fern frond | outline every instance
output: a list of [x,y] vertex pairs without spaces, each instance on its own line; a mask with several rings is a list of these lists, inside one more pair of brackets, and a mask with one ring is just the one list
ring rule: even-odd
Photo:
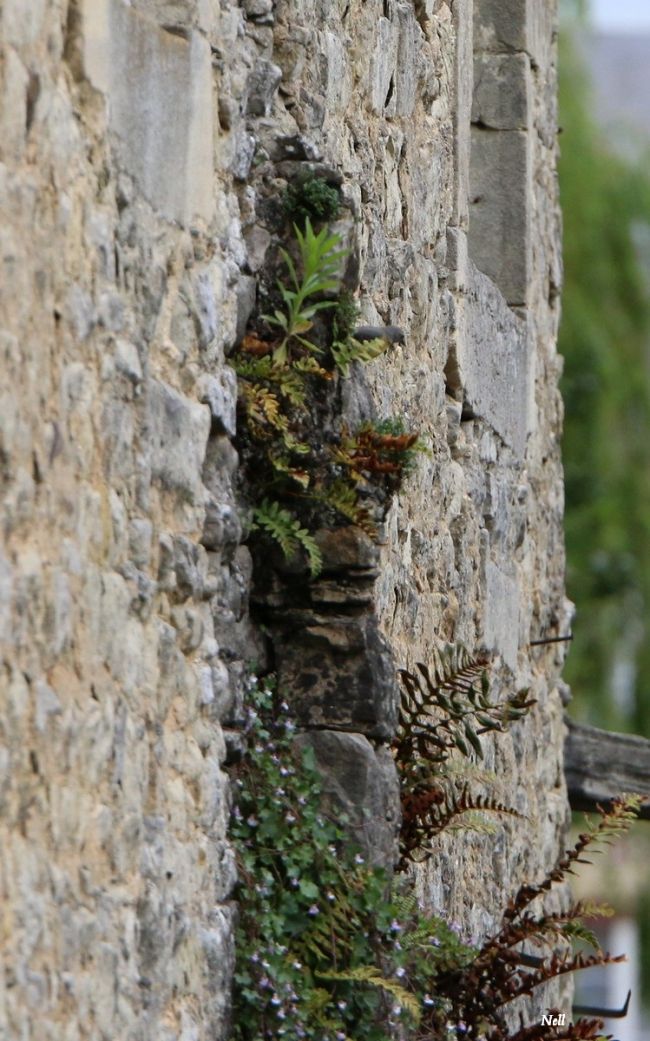
[[403,767],[418,757],[442,765],[456,748],[467,757],[473,751],[482,758],[479,736],[488,731],[502,731],[506,723],[522,717],[534,703],[523,690],[511,695],[502,703],[491,702],[487,669],[491,660],[484,656],[472,657],[461,644],[436,651],[432,669],[418,662],[416,673],[400,670],[403,693],[399,713],[399,725],[395,751],[398,764]]
[[367,363],[375,359],[385,352],[392,345],[389,340],[382,337],[366,341],[359,341],[350,336],[345,340],[336,340],[330,345],[335,365],[344,378],[348,378],[350,374],[350,368],[353,362]]
[[332,981],[359,984],[364,984],[380,988],[389,993],[406,1010],[416,1023],[420,1020],[420,1006],[415,996],[394,980],[384,977],[376,966],[361,966],[352,969],[336,972],[317,972],[318,978]]
[[287,510],[274,501],[266,499],[253,512],[253,530],[261,530],[278,543],[285,557],[289,560],[294,557],[299,547],[303,548],[306,553],[312,577],[316,577],[322,569],[322,556],[320,550],[313,537],[307,530],[301,527],[299,521]]
[[400,836],[400,849],[403,862],[421,862],[429,858],[434,852],[430,845],[431,841],[452,824],[459,817],[471,811],[497,813],[521,818],[521,814],[490,796],[472,795],[466,785],[460,792],[446,791],[439,786],[428,791],[402,796],[403,815]]
[[376,537],[376,527],[365,508],[359,504],[357,489],[344,480],[337,480],[328,485],[322,485],[312,493],[311,497],[328,507],[336,511],[371,537]]

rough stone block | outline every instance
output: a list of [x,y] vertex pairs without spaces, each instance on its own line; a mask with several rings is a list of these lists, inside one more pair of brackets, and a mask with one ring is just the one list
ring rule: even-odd
[[557,22],[557,5],[544,3],[539,0],[474,0],[474,29],[476,50],[505,51],[527,51],[538,64],[546,63]]
[[466,227],[468,219],[469,176],[470,160],[470,119],[472,103],[473,70],[472,0],[457,0],[453,6],[456,41],[454,71],[456,102],[454,117],[454,147],[457,176],[454,188],[454,224],[460,227]]
[[292,691],[292,708],[301,724],[324,726],[358,731],[377,739],[390,739],[394,733],[397,721],[398,685],[391,650],[381,633],[373,615],[354,617],[314,614],[292,625],[291,629],[277,634],[275,647],[279,687]]
[[533,193],[531,147],[528,134],[520,131],[491,131],[474,126],[472,130],[469,244],[471,258],[479,269],[493,280],[511,306],[527,306],[532,261],[531,218]]
[[526,324],[511,311],[491,281],[470,264],[466,276],[468,289],[459,306],[456,348],[456,361],[466,409],[483,418],[514,451],[519,458],[523,458],[528,434],[532,424],[530,385],[533,379],[530,341]]
[[201,380],[200,387],[201,400],[209,406],[213,422],[230,437],[234,437],[236,432],[237,378],[234,370],[226,366],[217,376],[204,375]]
[[363,735],[325,730],[301,734],[296,739],[299,746],[311,746],[314,751],[317,765],[322,775],[324,797],[338,819],[341,813],[348,816],[350,833],[366,859],[373,864],[392,867],[396,860],[400,813],[399,783],[393,758],[386,747],[376,749]]
[[152,205],[168,218],[185,224],[196,217],[209,220],[213,211],[213,157],[212,74],[210,46],[198,32],[190,32],[187,39],[162,30],[150,19],[134,11],[120,0],[85,0],[83,11],[83,49],[84,71],[93,86],[107,95],[110,130],[116,135],[121,159]]
[[152,455],[152,475],[160,481],[164,488],[183,493],[193,502],[200,501],[202,485],[201,480],[202,468],[210,426],[209,409],[180,395],[170,387],[158,381],[152,381],[149,387],[149,424]]
[[486,647],[501,655],[505,663],[514,671],[517,666],[517,660],[519,633],[519,587],[515,576],[508,575],[488,559],[485,569],[485,590],[484,639]]
[[532,76],[529,57],[525,54],[496,55],[483,53],[476,57],[474,63],[474,91],[472,113],[472,122],[495,129],[529,129],[531,121]]

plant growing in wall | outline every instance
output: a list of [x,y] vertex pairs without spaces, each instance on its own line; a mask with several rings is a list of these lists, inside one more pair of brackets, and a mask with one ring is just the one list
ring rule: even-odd
[[302,228],[294,224],[294,241],[280,251],[284,275],[276,281],[277,305],[261,316],[245,336],[233,361],[239,378],[240,444],[247,494],[252,503],[252,539],[272,541],[288,559],[303,551],[312,577],[319,573],[321,562],[314,534],[318,528],[353,523],[372,537],[404,475],[412,469],[417,452],[423,449],[419,435],[395,419],[364,423],[358,430],[347,430],[338,417],[337,381],[348,376],[354,362],[368,363],[388,349],[392,339],[363,331],[363,340],[352,335],[357,310],[349,294],[339,292],[339,270],[345,254],[338,236],[329,233],[326,225],[316,232],[308,214]]
[[474,1041],[597,1041],[603,1024],[585,1018],[558,1030],[533,1026],[510,1031],[503,1012],[510,1003],[563,974],[617,960],[600,951],[531,956],[522,952],[521,944],[545,946],[549,940],[596,942],[581,921],[597,909],[578,903],[560,913],[547,913],[539,902],[554,884],[564,881],[588,849],[623,832],[634,815],[639,800],[621,799],[584,832],[542,881],[522,885],[504,910],[499,928],[478,947],[462,941],[454,924],[423,912],[402,876],[390,880],[383,870],[371,868],[350,844],[344,821],[331,819],[323,810],[320,781],[309,751],[297,751],[287,704],[280,700],[269,683],[252,686],[246,726],[248,750],[235,773],[237,795],[232,833],[239,847],[239,913],[233,1023],[234,1041],[335,1041],[388,1041],[409,1035],[425,1041],[450,1041],[462,1036]]

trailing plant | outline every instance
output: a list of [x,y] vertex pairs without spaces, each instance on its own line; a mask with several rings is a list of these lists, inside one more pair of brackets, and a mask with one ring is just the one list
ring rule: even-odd
[[277,286],[285,306],[285,310],[276,309],[272,314],[263,316],[268,324],[281,330],[282,336],[281,342],[273,349],[273,361],[277,366],[288,362],[290,348],[295,348],[297,343],[309,353],[321,353],[320,349],[304,335],[312,329],[314,318],[318,311],[333,307],[335,300],[313,300],[316,296],[338,289],[338,272],[341,260],[347,252],[339,248],[341,243],[340,236],[329,234],[325,226],[316,234],[308,217],[303,231],[295,224],[294,229],[299,251],[301,276],[288,251],[281,249],[281,254],[289,272],[290,286],[279,280]]
[[276,697],[270,684],[251,686],[247,716],[247,753],[237,768],[235,778],[236,801],[231,833],[238,847],[239,901],[233,1023],[234,1041],[349,1039],[363,1037],[365,1041],[388,1041],[399,1023],[416,1027],[424,1012],[437,1000],[428,994],[437,971],[466,964],[474,953],[442,919],[423,918],[414,899],[389,882],[384,870],[367,866],[362,855],[351,846],[345,820],[329,818],[323,807],[320,779],[310,749],[297,750],[286,705]]
[[283,209],[286,216],[292,223],[302,226],[307,220],[317,223],[331,221],[337,217],[340,206],[340,193],[337,188],[330,184],[323,178],[317,175],[312,170],[308,170],[288,185],[283,198]]
[[[533,911],[553,884],[564,881],[589,848],[617,837],[628,825],[641,801],[633,797],[617,800],[538,883],[522,885],[504,910],[499,928],[478,947],[464,942],[456,925],[424,913],[403,877],[390,881],[383,870],[365,865],[363,856],[351,844],[346,819],[327,814],[320,779],[309,746],[297,748],[287,706],[268,683],[251,685],[246,725],[247,751],[236,770],[233,835],[238,847],[239,901],[233,1023],[234,1041],[353,1041],[394,1041],[408,1035],[423,1041],[450,1041],[462,1035],[470,1041],[594,1041],[601,1036],[602,1023],[585,1018],[556,1031],[529,1025],[510,1032],[504,1012],[509,1003],[562,974],[619,960],[599,951],[544,954],[549,940],[597,942],[581,920],[603,910],[579,902],[561,912]],[[529,955],[530,944],[540,946],[540,957]]]

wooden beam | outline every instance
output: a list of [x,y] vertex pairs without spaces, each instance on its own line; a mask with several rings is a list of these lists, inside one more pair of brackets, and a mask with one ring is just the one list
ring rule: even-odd
[[565,742],[564,766],[570,805],[573,810],[595,811],[598,804],[605,806],[615,797],[623,793],[637,793],[645,798],[639,817],[650,821],[650,740],[638,736],[609,732],[587,725],[577,723],[565,716],[568,731]]

